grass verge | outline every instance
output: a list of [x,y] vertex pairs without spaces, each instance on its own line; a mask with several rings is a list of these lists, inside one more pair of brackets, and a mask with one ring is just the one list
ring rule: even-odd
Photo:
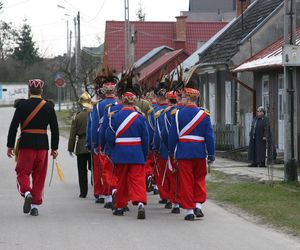
[[208,198],[227,204],[229,204],[241,209],[249,214],[259,218],[262,223],[269,224],[296,236],[300,236],[300,183],[295,183],[275,182],[272,184],[253,181],[240,181],[234,176],[228,175],[215,170],[211,172],[209,180],[207,182]]
[[70,129],[71,125],[72,119],[73,114],[68,110],[63,110],[59,112],[56,112],[57,117],[59,126],[60,135],[66,138],[69,138]]

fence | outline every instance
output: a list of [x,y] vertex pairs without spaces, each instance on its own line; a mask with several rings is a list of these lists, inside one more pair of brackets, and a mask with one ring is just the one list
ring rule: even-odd
[[247,146],[246,143],[245,138],[244,127],[240,125],[226,124],[217,124],[213,126],[214,130],[216,147],[217,150],[221,150],[226,151],[236,149],[242,147]]

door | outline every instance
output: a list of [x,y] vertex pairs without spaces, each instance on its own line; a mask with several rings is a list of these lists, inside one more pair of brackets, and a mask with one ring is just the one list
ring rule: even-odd
[[278,78],[278,147],[280,150],[284,150],[284,104],[283,100],[284,98],[284,77],[281,73]]

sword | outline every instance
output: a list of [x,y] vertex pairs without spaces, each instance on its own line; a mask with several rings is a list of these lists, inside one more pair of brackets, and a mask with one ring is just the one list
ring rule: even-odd
[[165,165],[163,176],[162,182],[161,185],[162,187],[164,184],[164,183],[166,175],[168,164],[168,159]]
[[52,182],[54,169],[54,157],[53,159],[52,164],[51,177],[50,175],[49,188]]
[[90,152],[91,162],[91,168],[92,178],[91,182],[92,182],[91,184],[93,187],[94,183],[94,168],[93,170],[94,167],[93,154],[94,153]]
[[112,173],[110,179],[108,190],[108,192],[109,192],[111,188],[112,182],[114,171],[115,166],[113,162],[112,161],[109,156],[106,156],[108,160],[109,160],[112,165]]
[[97,155],[96,153],[97,160],[97,164],[99,171],[100,175],[100,179],[102,186],[103,184],[102,169],[101,170],[100,161],[100,153],[99,151]]
[[157,159],[155,155],[154,153],[154,168],[153,173],[155,169],[157,172],[158,178],[160,174],[159,173],[157,165]]

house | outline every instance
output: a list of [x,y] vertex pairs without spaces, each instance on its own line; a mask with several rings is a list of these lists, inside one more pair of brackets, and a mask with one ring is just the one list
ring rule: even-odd
[[[198,48],[203,45],[206,41],[227,24],[226,22],[188,22],[185,16],[176,16],[176,22],[156,22],[138,21],[130,22],[131,34],[132,34],[130,44],[130,56],[132,59],[132,63],[137,61],[152,50],[161,46],[166,46],[175,50],[183,49],[188,55],[192,54]],[[106,26],[104,48],[104,65],[114,69],[119,73],[125,68],[125,48],[124,21],[107,21]]]
[[[246,146],[252,117],[253,105],[249,105],[253,100],[255,92],[249,82],[252,82],[251,74],[244,74],[242,78],[237,79],[235,75],[230,71],[262,49],[266,47],[283,35],[283,0],[256,0],[248,6],[244,6],[246,10],[241,14],[241,9],[237,9],[237,17],[212,41],[199,54],[196,73],[198,78],[199,87],[202,94],[202,105],[209,109],[211,113],[211,120],[220,134],[216,133],[217,145],[222,145],[226,144],[229,148],[236,148]],[[232,141],[227,138],[234,138]],[[238,5],[239,0],[236,0]],[[218,141],[219,137],[221,141]]]
[[[273,141],[279,150],[284,150],[285,131],[284,126],[284,70],[282,58],[282,48],[284,44],[284,39],[282,37],[269,46],[260,51],[237,67],[233,71],[241,75],[246,72],[251,72],[253,75],[253,87],[256,91],[257,105],[263,105],[267,110],[267,114],[271,122],[271,126]],[[300,46],[300,27],[298,27],[296,31],[296,43]],[[300,96],[300,89],[296,87],[296,96]],[[299,125],[296,131],[298,139],[300,137]],[[294,105],[299,111],[300,105],[299,101]],[[296,120],[296,124],[300,124],[300,116],[297,116]],[[300,70],[297,68],[297,75],[300,76]]]
[[185,60],[188,56],[188,55],[183,49],[179,49],[171,52],[169,52],[164,55],[149,65],[139,72],[140,74],[139,83],[147,85],[148,89],[150,87],[155,87],[156,84],[161,74],[161,72],[165,72],[167,74],[171,72],[178,64]]
[[247,5],[255,0],[247,0],[247,3],[244,1],[228,0],[189,0],[189,11],[182,11],[180,15],[186,15],[189,21],[230,21],[236,17],[236,10]]

